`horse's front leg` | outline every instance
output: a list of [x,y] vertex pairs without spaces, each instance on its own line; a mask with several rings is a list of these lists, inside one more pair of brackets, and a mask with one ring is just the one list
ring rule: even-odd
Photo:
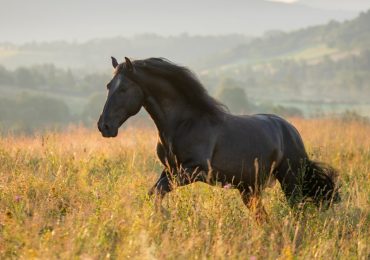
[[201,181],[206,182],[206,178],[203,173],[199,167],[182,167],[174,173],[171,173],[168,169],[164,169],[161,174],[159,178],[153,186],[148,193],[149,196],[155,196],[155,204],[157,209],[161,207],[161,203],[164,196],[178,186],[184,186],[190,184],[194,182]]
[[169,173],[167,169],[164,169],[161,174],[159,178],[150,190],[149,189],[148,195],[150,196],[154,196],[154,201],[155,209],[158,210],[164,211],[163,207],[162,206],[162,200],[166,193],[170,192],[172,189],[172,185],[171,185]]
[[166,167],[162,172],[160,176],[148,193],[149,196],[155,195],[159,195],[163,198],[165,194],[173,190],[174,186],[184,186],[197,181],[207,182],[207,177],[204,171],[199,168],[201,167],[192,167],[190,166],[186,167],[182,166],[176,173],[171,173]]
[[165,194],[171,191],[172,189],[170,179],[170,175],[167,169],[164,169],[156,182],[153,186],[149,191],[148,194],[149,196],[156,195],[157,195],[163,198]]

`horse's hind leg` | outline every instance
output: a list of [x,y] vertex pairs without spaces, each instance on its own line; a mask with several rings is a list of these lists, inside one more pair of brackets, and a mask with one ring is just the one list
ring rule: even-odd
[[240,189],[239,189],[242,199],[244,203],[248,208],[255,216],[257,223],[261,224],[267,222],[268,220],[268,215],[262,203],[262,200],[260,192],[254,192],[250,190]]
[[283,159],[281,163],[274,173],[279,182],[287,200],[290,205],[293,206],[302,201],[302,196],[301,191],[302,185],[302,181],[300,177],[302,175],[303,163],[301,160],[297,161],[290,161],[287,159]]
[[276,177],[279,181],[287,199],[291,206],[294,206],[300,203],[308,200],[314,202],[317,207],[321,206],[324,202],[327,207],[331,203],[340,201],[340,197],[335,182],[337,173],[334,169],[327,165],[311,161],[304,157],[303,159],[292,161],[285,160],[277,170],[275,174]]

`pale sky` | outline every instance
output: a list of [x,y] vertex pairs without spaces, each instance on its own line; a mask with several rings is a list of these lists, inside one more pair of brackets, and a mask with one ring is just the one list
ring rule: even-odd
[[[0,0],[0,42],[25,43],[23,42],[64,40],[71,41],[85,41],[90,39],[120,36],[132,36],[145,33],[151,33],[168,36],[186,33],[193,35],[200,35],[241,34],[252,36],[258,36],[269,30],[281,30],[288,31],[318,24],[323,24],[331,20],[341,21],[354,18],[360,11],[364,11],[370,8],[370,0],[232,0],[183,0],[104,0],[31,0]],[[279,2],[288,2],[291,4],[277,3]]]
[[297,2],[297,0],[269,0],[275,2],[292,3]]

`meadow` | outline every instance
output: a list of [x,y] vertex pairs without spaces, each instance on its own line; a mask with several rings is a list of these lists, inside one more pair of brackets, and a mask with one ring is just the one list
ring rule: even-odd
[[0,259],[22,258],[27,259],[101,259],[105,258],[120,259],[130,258],[135,259],[370,259],[370,124],[365,122],[324,119],[289,119],[301,133],[307,149],[313,159],[327,162],[339,170],[342,202],[327,210],[319,210],[309,204],[300,209],[293,209],[288,206],[278,183],[274,187],[266,189],[263,195],[263,202],[269,216],[268,223],[258,224],[253,215],[243,204],[237,191],[199,183],[179,188],[165,197],[163,203],[166,213],[157,212],[147,192],[155,181],[162,167],[155,154],[156,130],[149,128],[129,128],[122,130],[117,138],[103,139],[96,129],[72,128],[62,133],[49,132],[31,137],[11,135],[0,137]]

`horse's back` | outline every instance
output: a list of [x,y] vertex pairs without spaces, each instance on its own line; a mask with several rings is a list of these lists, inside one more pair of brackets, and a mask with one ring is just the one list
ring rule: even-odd
[[258,114],[254,115],[246,115],[236,116],[232,115],[225,120],[225,126],[224,128],[227,135],[236,139],[241,138],[250,142],[257,146],[259,145],[278,146],[280,147],[282,145],[283,135],[283,131],[282,131],[284,127],[288,128],[287,124],[290,124],[283,119],[275,115],[267,114]]

